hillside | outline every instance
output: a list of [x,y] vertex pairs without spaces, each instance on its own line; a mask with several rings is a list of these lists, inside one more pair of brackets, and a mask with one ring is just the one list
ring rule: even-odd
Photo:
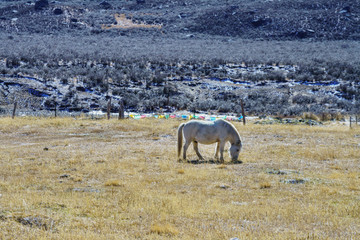
[[103,24],[110,25],[115,23],[114,13],[120,13],[126,15],[136,22],[143,22],[149,26],[158,24],[162,26],[161,30],[164,35],[175,35],[181,33],[195,34],[200,33],[205,34],[204,38],[209,38],[213,35],[238,37],[250,39],[287,40],[303,39],[308,38],[322,40],[360,40],[360,4],[357,0],[341,1],[328,1],[322,0],[315,3],[301,0],[287,1],[283,0],[269,1],[258,0],[254,1],[216,1],[212,0],[202,1],[186,0],[174,1],[155,0],[131,1],[59,1],[53,2],[43,1],[23,1],[9,1],[2,3],[0,25],[0,30],[11,33],[18,32],[30,33],[59,34],[73,33],[81,35],[89,32],[96,33],[104,32]]
[[7,112],[16,99],[23,110],[51,110],[56,105],[62,110],[83,112],[105,108],[108,98],[114,99],[113,111],[117,111],[117,101],[123,99],[128,110],[143,111],[156,111],[161,108],[169,111],[186,110],[229,112],[239,112],[239,99],[245,100],[247,111],[253,114],[264,114],[295,116],[308,111],[318,113],[355,113],[359,111],[360,40],[360,3],[356,1],[318,1],[314,3],[299,0],[289,1],[191,1],[174,1],[148,0],[142,1],[20,1],[4,1],[0,3],[0,111]]

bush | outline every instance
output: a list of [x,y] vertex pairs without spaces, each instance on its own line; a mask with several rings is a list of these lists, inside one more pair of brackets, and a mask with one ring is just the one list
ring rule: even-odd
[[311,112],[306,112],[302,114],[302,118],[305,119],[317,121],[320,121],[320,118],[315,114]]
[[302,94],[298,94],[294,96],[293,95],[292,102],[292,103],[299,104],[309,104],[316,103],[316,97],[314,96],[310,96]]
[[321,113],[319,117],[321,121],[333,121],[331,120],[343,121],[345,118],[342,114],[338,112],[333,113],[329,113],[323,112],[325,113]]
[[226,113],[233,112],[234,110],[234,104],[228,101],[220,101],[218,105],[218,107],[217,111],[220,113]]
[[302,116],[300,115],[304,112],[304,108],[302,106],[298,105],[293,105],[286,108],[282,110],[284,111],[281,111],[281,115],[286,116]]

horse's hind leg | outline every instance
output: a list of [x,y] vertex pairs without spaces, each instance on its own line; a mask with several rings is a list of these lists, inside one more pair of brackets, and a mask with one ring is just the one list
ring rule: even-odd
[[190,141],[185,141],[185,143],[183,149],[183,159],[186,160],[186,152],[188,148],[191,143]]
[[193,146],[196,153],[200,160],[204,160],[204,159],[200,153],[198,147],[198,142],[197,141],[193,141]]

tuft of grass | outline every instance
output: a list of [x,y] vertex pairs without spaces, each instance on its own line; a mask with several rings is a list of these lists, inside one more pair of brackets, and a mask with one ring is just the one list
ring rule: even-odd
[[83,180],[83,178],[79,176],[74,176],[76,177],[72,177],[71,180],[75,182],[82,182]]
[[348,189],[351,191],[360,191],[360,186],[359,188],[358,183],[354,184],[356,183],[352,183],[352,184],[348,186]]
[[150,231],[151,233],[155,233],[160,235],[171,236],[175,236],[179,234],[178,228],[177,230],[174,226],[173,226],[169,224],[155,224],[151,226]]
[[123,183],[119,180],[115,179],[111,179],[111,180],[106,181],[104,185],[107,186],[113,186],[118,187],[123,186]]
[[184,169],[181,169],[177,170],[177,173],[180,174],[184,174],[185,172],[185,170]]
[[226,169],[227,168],[226,165],[222,164],[216,167],[219,169]]
[[261,190],[262,189],[267,189],[271,188],[271,183],[267,182],[262,182],[259,184]]
[[329,167],[332,169],[335,170],[342,170],[342,167],[338,165],[333,165]]

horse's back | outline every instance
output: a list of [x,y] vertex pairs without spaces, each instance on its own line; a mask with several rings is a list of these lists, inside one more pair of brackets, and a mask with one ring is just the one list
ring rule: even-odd
[[183,132],[184,133],[184,137],[189,141],[196,141],[200,143],[207,144],[211,144],[216,142],[219,141],[220,136],[223,130],[221,125],[220,127],[218,120],[213,122],[209,122],[196,120],[192,120],[185,124]]
[[188,131],[195,132],[200,130],[205,129],[213,128],[214,126],[214,122],[208,122],[197,120],[193,120],[188,122],[187,122],[184,127],[184,131]]

